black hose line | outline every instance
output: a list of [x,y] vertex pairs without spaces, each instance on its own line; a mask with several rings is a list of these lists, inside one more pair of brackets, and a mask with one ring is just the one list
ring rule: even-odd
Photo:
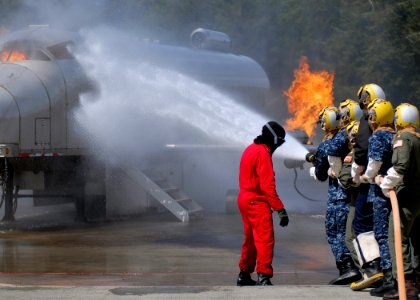
[[301,192],[299,190],[297,186],[297,182],[298,174],[296,168],[293,168],[295,174],[294,183],[294,187],[297,193],[305,199],[309,201],[317,202],[321,202],[325,200],[319,200],[311,198],[306,196]]

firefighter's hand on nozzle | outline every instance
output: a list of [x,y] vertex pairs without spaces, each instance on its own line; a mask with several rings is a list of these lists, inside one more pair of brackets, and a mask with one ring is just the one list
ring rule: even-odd
[[288,225],[289,221],[289,220],[286,210],[283,208],[278,211],[278,216],[279,214],[280,221],[279,225],[282,227],[286,227]]

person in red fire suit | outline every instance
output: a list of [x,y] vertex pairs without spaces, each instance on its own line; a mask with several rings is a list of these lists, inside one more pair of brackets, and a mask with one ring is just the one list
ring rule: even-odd
[[[280,218],[280,226],[284,227],[288,225],[289,219],[283,204],[276,191],[275,177],[272,160],[272,155],[276,149],[285,142],[285,131],[281,125],[274,121],[270,121],[262,127],[262,134],[255,138],[253,143],[246,148],[242,155],[239,172],[239,185],[240,189],[238,197],[238,205],[243,221],[245,238],[242,247],[242,252],[239,264],[240,272],[237,281],[237,286],[260,285],[272,285],[271,280],[273,273],[272,262],[275,239],[274,234],[272,214],[272,210],[277,211]],[[258,274],[258,281],[254,281],[251,276],[255,269],[255,266]]]

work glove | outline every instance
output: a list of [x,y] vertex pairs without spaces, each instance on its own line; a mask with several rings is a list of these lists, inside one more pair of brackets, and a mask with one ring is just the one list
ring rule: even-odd
[[360,176],[358,175],[357,175],[353,177],[352,180],[352,185],[353,187],[357,187],[361,184],[360,180]]
[[327,172],[327,173],[329,177],[336,178],[336,174],[332,168],[330,167]]
[[368,177],[366,175],[362,175],[361,177],[360,175],[360,182],[365,184],[369,183]]
[[357,165],[354,161],[351,166],[351,176],[354,177],[357,175],[362,175],[362,174],[364,170],[364,166]]
[[391,189],[383,188],[381,189],[383,194],[384,194],[385,197],[390,198],[389,191],[390,193]]
[[309,170],[309,172],[310,176],[314,178],[316,181],[317,179],[315,172],[315,167],[311,167]]
[[286,210],[283,208],[279,210],[278,213],[280,220],[279,226],[280,225],[282,227],[286,227],[288,225],[289,221],[289,220]]
[[375,183],[379,186],[381,185],[383,178],[383,176],[381,175],[377,175],[375,178]]

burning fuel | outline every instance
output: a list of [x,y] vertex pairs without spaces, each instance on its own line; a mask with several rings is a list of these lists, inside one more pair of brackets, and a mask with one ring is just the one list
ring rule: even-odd
[[286,121],[286,126],[287,130],[304,130],[310,139],[314,137],[317,118],[317,114],[324,106],[333,105],[333,88],[334,72],[330,73],[324,70],[311,72],[307,57],[302,57],[300,63],[299,68],[294,71],[295,78],[288,90],[284,93],[288,99],[288,112],[294,116]]
[[27,59],[27,54],[23,52],[14,50],[16,51],[3,50],[0,54],[1,60],[1,62],[5,62],[7,61],[11,62],[22,61]]

